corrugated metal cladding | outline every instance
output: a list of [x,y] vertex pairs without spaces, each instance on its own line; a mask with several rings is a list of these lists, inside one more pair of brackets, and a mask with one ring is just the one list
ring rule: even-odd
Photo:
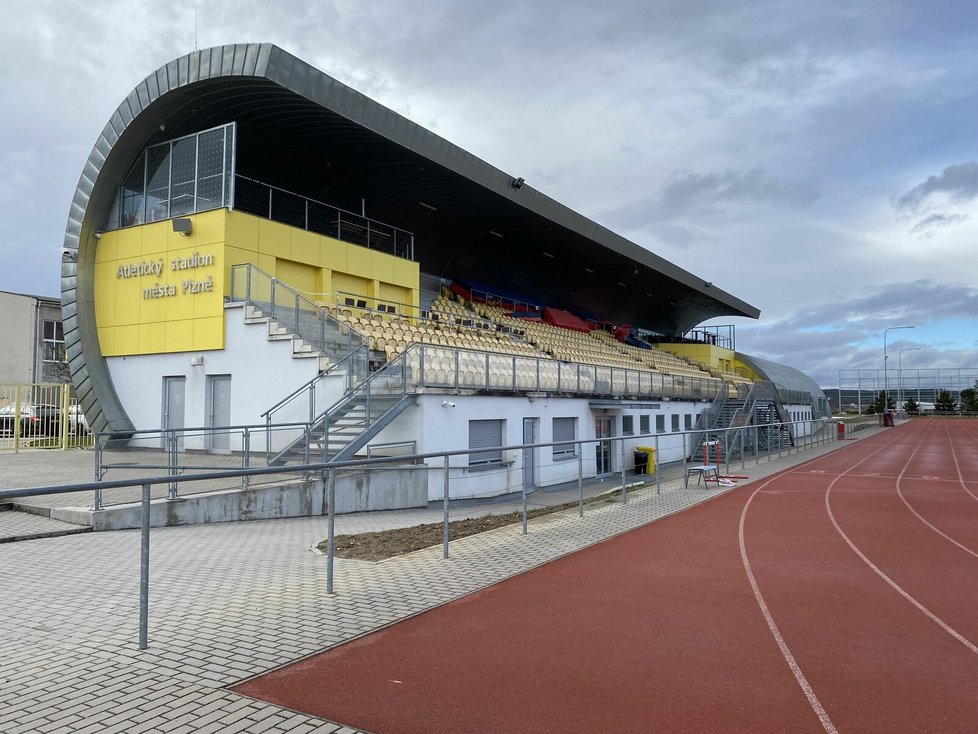
[[[98,344],[92,307],[94,235],[105,220],[117,185],[144,146],[234,120],[239,123],[239,172],[357,212],[365,200],[369,216],[415,233],[415,253],[423,270],[434,274],[475,278],[510,290],[530,293],[556,306],[593,312],[618,323],[633,323],[664,332],[681,332],[707,318],[722,315],[759,316],[755,308],[549,198],[526,183],[518,189],[511,184],[519,175],[503,172],[271,44],[239,44],[201,50],[167,63],[139,83],[110,117],[85,164],[70,211],[63,246],[78,259],[63,262],[62,302],[78,311],[65,322],[69,351],[83,356],[71,364],[83,407],[94,429],[126,431],[132,427],[116,395]],[[419,207],[420,200],[436,208]]]

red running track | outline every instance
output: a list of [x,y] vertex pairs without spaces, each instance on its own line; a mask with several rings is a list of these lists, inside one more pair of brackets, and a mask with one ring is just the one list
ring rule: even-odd
[[978,732],[978,424],[947,420],[919,420],[880,433],[689,510],[583,550],[383,630],[236,686],[237,692],[375,733],[402,732]]

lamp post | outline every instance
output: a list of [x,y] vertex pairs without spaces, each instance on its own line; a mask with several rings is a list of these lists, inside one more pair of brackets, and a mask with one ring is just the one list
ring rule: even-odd
[[901,408],[900,403],[902,400],[902,354],[906,351],[921,351],[923,347],[914,347],[912,348],[904,348],[899,350],[898,355],[898,398],[897,409]]
[[915,325],[907,325],[901,326],[887,327],[884,331],[884,394],[883,409],[885,413],[888,406],[889,395],[888,391],[887,354],[887,335],[889,331],[901,329],[911,329],[915,328]]

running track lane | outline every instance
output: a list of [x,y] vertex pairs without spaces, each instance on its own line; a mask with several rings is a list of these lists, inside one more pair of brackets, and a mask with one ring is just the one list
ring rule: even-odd
[[[951,440],[960,457],[973,440],[956,425],[917,421],[861,441],[768,480],[755,482],[709,503],[606,541],[381,631],[237,686],[237,692],[373,732],[887,732],[978,732],[978,655],[934,621],[934,616],[974,644],[974,598],[978,561],[919,521],[899,497],[896,484],[914,475],[913,449],[922,443],[952,466]],[[927,503],[927,520],[951,535],[961,504]],[[934,481],[939,492],[951,488],[976,505],[959,482]],[[880,576],[887,573],[920,607],[916,606]],[[900,550],[900,544],[921,550],[915,557]],[[932,472],[930,459],[920,455],[921,467]],[[757,584],[756,597],[745,568]],[[743,516],[743,558],[739,532]]]

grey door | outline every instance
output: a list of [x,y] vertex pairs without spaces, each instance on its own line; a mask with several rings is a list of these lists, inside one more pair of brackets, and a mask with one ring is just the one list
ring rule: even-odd
[[[523,480],[526,487],[530,488],[534,486],[535,468],[535,449],[523,449]],[[532,444],[537,442],[537,425],[538,419],[534,418],[524,418],[523,425],[523,444]]]
[[[598,441],[596,444],[596,475],[599,476],[612,473],[611,456],[611,441]],[[613,435],[611,425],[612,418],[595,418],[595,439],[607,438]]]
[[[184,429],[185,425],[185,391],[186,377],[164,377],[163,394],[162,419],[161,423],[164,430]],[[175,435],[177,442],[177,450],[183,450],[183,434],[178,431]],[[167,436],[163,438],[163,449],[168,450]]]
[[[208,377],[209,406],[208,413],[208,427],[213,429],[231,426],[231,375],[214,375]],[[216,430],[211,433],[210,450],[214,453],[230,453],[230,432]]]

